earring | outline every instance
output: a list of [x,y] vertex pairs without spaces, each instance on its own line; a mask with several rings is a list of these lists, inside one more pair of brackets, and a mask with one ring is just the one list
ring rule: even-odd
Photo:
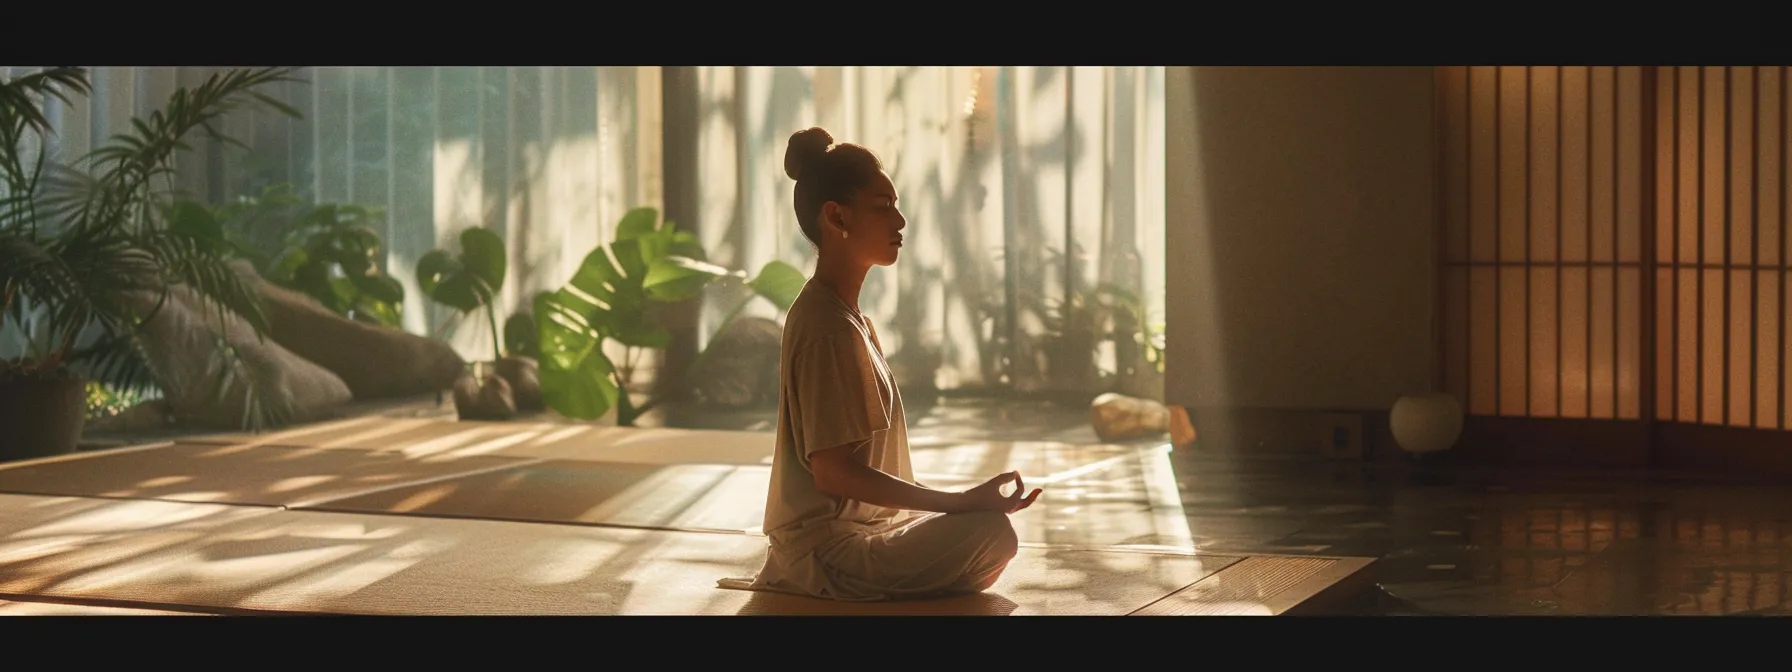
[[847,232],[843,230],[842,233],[842,237],[843,239],[848,238],[848,232]]

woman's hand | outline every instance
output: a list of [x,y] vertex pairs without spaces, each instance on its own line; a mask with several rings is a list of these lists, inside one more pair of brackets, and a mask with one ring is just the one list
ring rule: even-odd
[[[1030,506],[1042,491],[1036,488],[1028,495],[1018,470],[1001,474],[969,490],[960,493],[965,511],[995,511],[1011,514]],[[1012,495],[1002,495],[1001,486],[1013,481],[1017,487]]]
[[[1005,473],[967,491],[957,492],[927,488],[900,479],[866,465],[852,458],[853,453],[863,442],[816,451],[811,458],[811,469],[817,489],[832,496],[897,509],[945,513],[959,513],[977,511],[994,511],[1013,513],[1030,506],[1040,493],[1037,489],[1024,498],[1025,489],[1018,472]],[[1014,495],[1003,495],[1000,488],[1012,480],[1018,485]]]

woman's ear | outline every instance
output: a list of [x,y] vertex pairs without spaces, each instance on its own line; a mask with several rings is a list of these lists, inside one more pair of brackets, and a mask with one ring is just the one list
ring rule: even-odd
[[824,229],[836,234],[844,230],[844,210],[837,202],[829,201],[823,204],[822,215]]

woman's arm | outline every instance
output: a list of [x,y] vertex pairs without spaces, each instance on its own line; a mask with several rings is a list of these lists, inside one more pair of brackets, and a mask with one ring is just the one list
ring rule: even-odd
[[954,513],[975,510],[976,506],[965,493],[940,491],[912,484],[861,463],[853,458],[853,454],[864,447],[867,442],[859,442],[817,451],[811,455],[811,467],[817,488],[830,495],[898,509],[946,513]]

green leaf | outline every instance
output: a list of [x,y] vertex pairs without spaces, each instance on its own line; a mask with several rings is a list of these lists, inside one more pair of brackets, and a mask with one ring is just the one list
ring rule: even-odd
[[337,245],[343,249],[370,260],[376,258],[382,246],[379,234],[369,227],[358,225],[353,225],[341,231]]
[[487,304],[503,284],[507,266],[507,258],[502,240],[489,229],[471,228],[461,232],[460,239],[462,250],[460,254],[451,256],[443,250],[431,251],[418,260],[417,275],[420,289],[431,299],[464,312],[471,312]]
[[356,305],[356,313],[370,318],[377,323],[387,326],[398,327],[402,325],[402,317],[398,309],[399,303],[390,303],[376,300],[364,295]]
[[386,303],[402,303],[404,296],[403,286],[393,278],[385,276],[352,275],[348,276],[355,286],[361,293],[378,301]]
[[623,276],[605,252],[605,248],[600,247],[586,255],[573,275],[555,295],[556,301],[583,316],[601,309],[607,311],[614,309],[616,289],[623,283]]
[[541,293],[534,298],[533,314],[537,324],[539,363],[542,371],[552,370],[569,371],[577,369],[584,354],[597,346],[601,337],[576,307],[567,305],[559,294]]
[[679,302],[696,298],[708,284],[717,278],[730,275],[727,268],[682,256],[669,256],[650,261],[643,284],[646,291],[653,300],[664,302]]
[[325,203],[316,206],[306,213],[304,217],[294,221],[292,225],[295,229],[302,228],[328,229],[334,226],[338,220],[337,212],[339,204]]
[[348,277],[334,277],[329,280],[333,295],[336,299],[336,305],[344,308],[354,305],[359,297],[359,293],[354,283]]
[[539,373],[544,400],[556,411],[570,418],[593,419],[600,417],[615,405],[619,392],[614,381],[614,366],[602,352],[602,335],[584,318],[581,309],[562,300],[570,294],[563,291],[555,293],[539,292],[534,299],[534,314],[539,340]]
[[436,286],[434,291],[429,294],[432,299],[461,311],[471,313],[485,305],[491,294],[484,292],[479,279],[469,273],[460,273],[449,277]]
[[307,264],[296,269],[293,276],[293,286],[333,310],[340,312],[343,305],[337,301],[334,284],[330,280],[326,266],[321,264]]
[[615,241],[608,246],[609,253],[615,256],[616,267],[620,276],[635,285],[640,285],[647,273],[649,263],[655,258],[652,254],[651,236]]
[[460,269],[461,265],[444,251],[436,250],[427,253],[420,258],[415,271],[420,290],[427,295],[432,295],[439,284],[450,274],[457,273]]
[[629,240],[654,233],[657,229],[658,213],[657,209],[650,207],[642,207],[632,209],[626,213],[617,225],[615,241]]
[[539,338],[537,324],[531,315],[520,313],[509,316],[504,326],[505,349],[509,354],[539,358]]
[[653,323],[643,320],[623,322],[613,326],[611,336],[617,341],[630,346],[655,349],[664,348],[670,344],[671,336],[669,331]]
[[707,254],[697,237],[693,234],[687,231],[674,230],[670,235],[670,244],[667,250],[668,255],[681,256],[702,261],[707,261]]
[[503,287],[507,268],[507,257],[504,242],[495,232],[484,228],[470,228],[462,232],[460,239],[462,247],[462,261],[470,272],[482,280],[493,294]]
[[352,277],[361,276],[371,276],[377,271],[374,262],[362,254],[338,251],[331,255],[331,260],[339,266],[345,275]]
[[757,276],[746,283],[759,295],[770,301],[782,311],[788,311],[795,301],[808,280],[800,270],[787,263],[774,260],[763,267]]
[[189,238],[206,248],[216,250],[224,250],[227,243],[223,228],[210,210],[202,204],[187,200],[178,200],[171,205],[166,213],[168,228],[171,233]]
[[261,93],[255,92],[249,93],[260,102],[284,114],[297,119],[302,119],[303,115],[297,110],[278,100]]
[[614,366],[602,353],[593,351],[580,360],[578,369],[566,370],[542,368],[538,374],[543,397],[549,407],[562,415],[572,419],[593,420],[599,418],[616,405],[620,391],[614,380]]

